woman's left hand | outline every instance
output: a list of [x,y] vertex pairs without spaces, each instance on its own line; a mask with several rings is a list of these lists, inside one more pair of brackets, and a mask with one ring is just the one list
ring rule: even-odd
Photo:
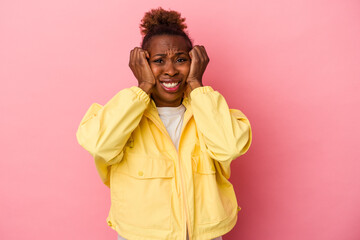
[[202,81],[202,77],[209,62],[209,58],[204,47],[205,46],[197,45],[193,47],[193,48],[189,53],[191,60],[191,62],[190,71],[187,79],[187,83],[191,90],[195,88],[203,86]]

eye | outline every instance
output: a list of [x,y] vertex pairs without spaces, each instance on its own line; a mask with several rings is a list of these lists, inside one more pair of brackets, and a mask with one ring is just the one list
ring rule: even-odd
[[178,61],[176,62],[184,62],[188,60],[184,58],[180,58],[176,60]]
[[152,61],[155,63],[163,63],[163,60],[160,58],[161,59],[156,59]]

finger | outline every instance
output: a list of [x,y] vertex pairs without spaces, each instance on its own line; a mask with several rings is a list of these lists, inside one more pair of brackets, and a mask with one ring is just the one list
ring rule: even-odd
[[201,45],[200,47],[202,55],[207,58],[208,58],[207,52],[204,46]]
[[140,52],[138,48],[136,50],[136,56],[137,62],[139,65],[142,61],[140,54]]
[[197,54],[200,64],[201,63],[205,62],[205,58],[202,52],[202,48],[199,46],[197,46],[197,48],[195,50]]
[[190,67],[190,71],[189,73],[190,75],[195,71],[197,63],[196,64],[197,60],[197,56],[193,48],[189,53],[189,55],[191,59]]
[[134,57],[136,57],[138,50],[138,48],[136,46],[133,50],[134,54]]
[[129,65],[131,67],[133,63],[134,59],[134,50],[133,48],[130,52]]
[[144,51],[143,50],[139,50],[139,53],[142,61],[146,61],[146,56]]
[[192,61],[196,62],[199,61],[198,47],[196,46],[190,51],[189,55],[191,56]]
[[191,49],[188,54],[189,54],[191,60],[193,57],[193,49]]
[[146,61],[148,57],[148,52],[146,50],[140,49],[141,54],[144,58]]
[[144,50],[140,49],[142,50],[138,50],[140,51],[141,61],[143,65],[149,66],[148,57],[147,58],[148,53]]
[[204,46],[200,45],[198,49],[199,50],[199,54],[202,61],[202,62],[206,63],[209,62],[209,58],[206,51]]
[[144,50],[146,58],[149,59],[150,59],[150,55],[149,55],[148,51]]

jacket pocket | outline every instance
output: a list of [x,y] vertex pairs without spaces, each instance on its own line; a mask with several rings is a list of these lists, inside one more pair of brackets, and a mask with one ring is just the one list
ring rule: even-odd
[[171,208],[172,182],[174,175],[174,169],[172,160],[161,156],[154,157],[145,155],[131,154],[124,155],[124,159],[116,168],[112,173],[111,181],[111,187],[112,205],[111,209],[113,216],[116,216],[117,220],[121,223],[129,224],[138,227],[149,229],[160,229],[167,230],[171,228]]
[[218,186],[216,178],[217,176],[214,164],[214,160],[204,154],[200,154],[200,156],[196,156],[192,157],[193,162],[195,165],[194,177],[195,199],[195,220],[196,224],[206,224],[217,223],[226,218],[227,216],[227,212],[223,205],[220,186]]

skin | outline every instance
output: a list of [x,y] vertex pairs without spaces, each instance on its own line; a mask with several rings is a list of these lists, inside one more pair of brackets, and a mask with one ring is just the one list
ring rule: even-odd
[[[203,86],[202,81],[202,77],[209,61],[205,48],[202,46],[197,45],[190,49],[189,45],[185,38],[181,36],[165,35],[161,35],[152,37],[146,50],[136,47],[130,52],[129,66],[138,82],[138,86],[152,97],[157,107],[176,107],[181,104],[185,91],[191,91],[196,88]],[[168,92],[161,84],[163,82],[180,82],[177,91]]]

